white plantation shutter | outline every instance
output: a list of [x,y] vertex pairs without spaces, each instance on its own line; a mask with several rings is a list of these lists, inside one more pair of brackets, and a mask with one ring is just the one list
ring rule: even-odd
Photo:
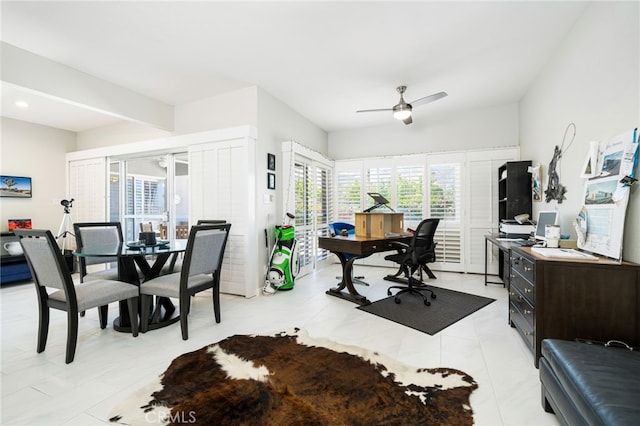
[[413,165],[403,166],[401,165],[396,168],[396,211],[404,213],[404,222],[418,222],[423,218],[424,192],[424,177],[425,169],[424,165]]
[[[366,174],[366,182],[365,186],[367,190],[366,192],[375,192],[379,193],[392,202],[391,191],[391,183],[392,167],[372,167],[367,169]],[[365,194],[365,204],[372,204],[373,202],[369,196]]]
[[106,157],[83,160],[75,160],[69,162],[69,197],[74,199],[72,211],[73,222],[86,222],[103,221],[106,219],[107,211],[106,206],[107,168]]
[[[469,176],[468,183],[468,220],[466,224],[468,231],[467,272],[484,273],[484,257],[486,241],[484,236],[493,231],[497,231],[498,217],[497,189],[498,183],[497,173],[499,166],[508,161],[518,160],[518,150],[514,148],[509,149],[489,150],[467,155],[468,172]],[[487,268],[489,274],[498,274],[498,249],[490,243],[487,247]]]
[[354,213],[362,211],[361,203],[362,195],[362,161],[342,161],[336,163],[335,170],[336,177],[335,190],[336,195],[335,206],[335,221],[353,223],[354,219]]
[[333,168],[330,161],[320,155],[305,148],[293,142],[284,142],[283,147],[283,156],[285,164],[293,155],[291,178],[283,177],[285,188],[290,188],[294,199],[284,203],[284,209],[292,208],[295,215],[295,233],[300,256],[300,276],[310,272],[316,267],[317,263],[328,258],[329,252],[318,248],[318,236],[329,234],[328,225],[333,215],[333,195],[332,191],[333,179]]
[[435,238],[437,242],[436,251],[436,257],[439,268],[452,271],[464,271],[464,266],[462,262],[462,226],[461,222],[463,213],[462,206],[461,182],[462,176],[462,162],[454,157],[447,156],[441,159],[436,156],[430,159],[429,170],[429,217],[441,219],[436,232]]

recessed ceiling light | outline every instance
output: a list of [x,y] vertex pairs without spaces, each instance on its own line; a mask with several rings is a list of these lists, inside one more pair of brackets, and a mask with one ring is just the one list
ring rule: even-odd
[[20,100],[18,101],[16,101],[15,104],[17,107],[25,109],[29,107],[29,105],[26,101]]

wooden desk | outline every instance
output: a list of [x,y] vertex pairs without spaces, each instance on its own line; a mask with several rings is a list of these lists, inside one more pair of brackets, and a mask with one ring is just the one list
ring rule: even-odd
[[[510,266],[509,261],[511,248],[520,246],[513,241],[507,239],[503,239],[496,235],[489,234],[485,236],[484,261],[484,280],[485,286],[488,284],[501,284],[505,287],[508,287],[510,274]],[[500,250],[499,254],[498,275],[502,281],[488,281],[488,243],[495,245]]]
[[[353,263],[357,258],[370,255],[374,253],[388,251],[398,249],[390,243],[397,241],[410,244],[412,236],[388,238],[375,238],[351,235],[349,236],[319,237],[319,247],[330,251],[338,257],[341,263],[342,269],[342,279],[338,286],[327,290],[326,294],[334,296],[362,305],[367,305],[371,303],[365,296],[358,293],[355,288],[352,279]],[[348,293],[342,292],[347,287]],[[347,260],[347,255],[351,255]]]

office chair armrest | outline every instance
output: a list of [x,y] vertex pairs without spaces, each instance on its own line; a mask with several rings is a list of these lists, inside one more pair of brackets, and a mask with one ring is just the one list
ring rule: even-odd
[[410,249],[410,245],[399,241],[391,241],[390,240],[389,245],[396,248],[400,250],[401,249],[408,250]]

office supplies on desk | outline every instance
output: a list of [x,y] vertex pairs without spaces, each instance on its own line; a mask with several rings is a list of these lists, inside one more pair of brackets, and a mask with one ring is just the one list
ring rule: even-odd
[[531,247],[532,252],[539,254],[546,257],[569,259],[584,260],[599,260],[599,258],[593,255],[573,249],[559,248]]

